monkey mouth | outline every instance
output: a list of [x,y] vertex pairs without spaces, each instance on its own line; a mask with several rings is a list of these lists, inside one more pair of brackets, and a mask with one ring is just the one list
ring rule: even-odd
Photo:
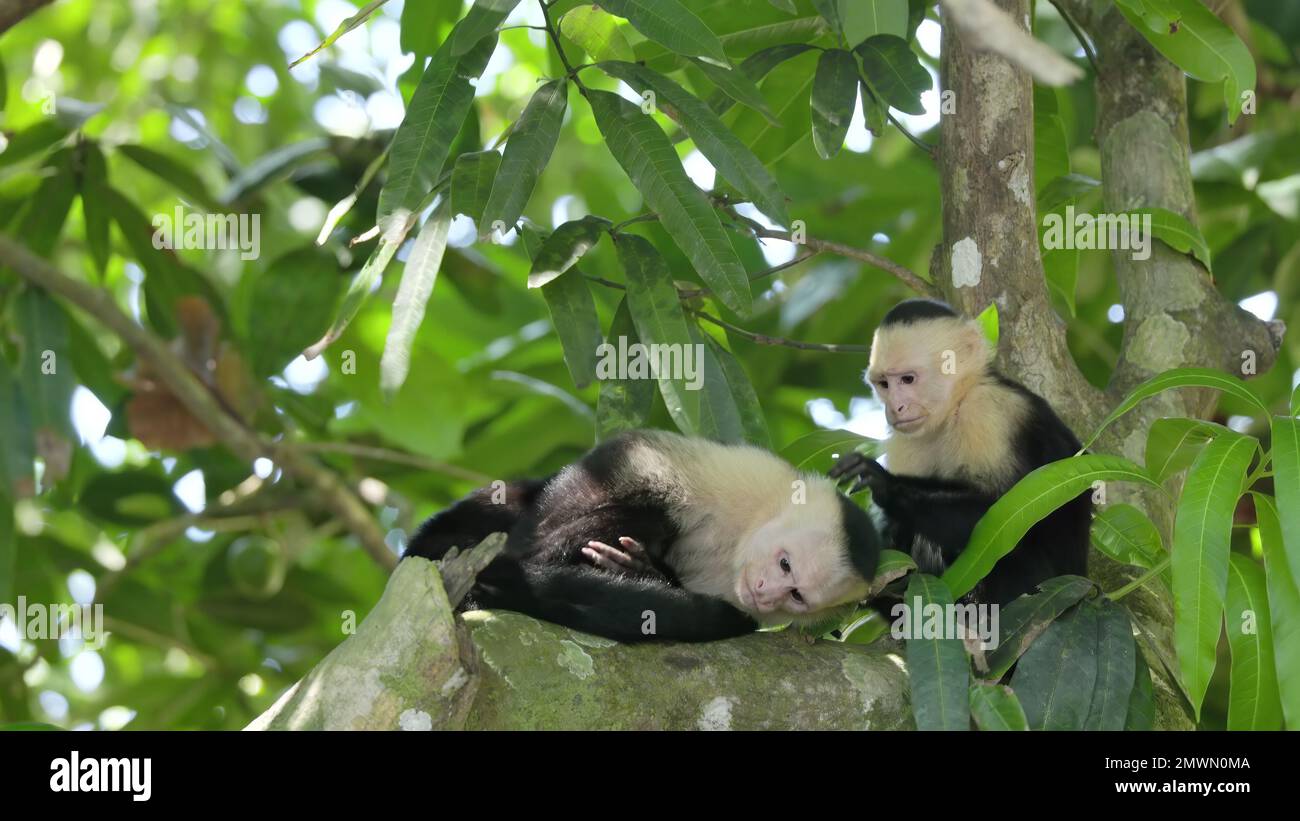
[[897,430],[906,431],[916,427],[925,420],[924,414],[906,419],[898,419],[893,422],[893,427]]

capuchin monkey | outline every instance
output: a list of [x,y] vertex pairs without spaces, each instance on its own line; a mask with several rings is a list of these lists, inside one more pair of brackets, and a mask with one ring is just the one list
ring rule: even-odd
[[[829,474],[838,481],[853,478],[850,494],[866,486],[884,515],[886,543],[911,554],[921,572],[940,575],[966,547],[976,523],[999,497],[1035,468],[1076,454],[1081,444],[1043,398],[991,368],[992,350],[979,325],[938,301],[915,299],[901,302],[886,314],[872,341],[867,378],[884,406],[892,434],[883,445],[888,470],[857,452],[842,456]],[[975,602],[1006,604],[1053,576],[1085,573],[1092,505],[1086,491],[1031,528],[1015,549],[1000,560],[970,596]]]
[[598,445],[579,460],[547,479],[519,481],[480,489],[423,523],[404,554],[439,560],[453,545],[468,549],[493,532],[507,532],[506,549],[481,573],[461,609],[503,608],[623,642],[654,640],[707,641],[737,636],[769,624],[821,621],[832,610],[864,599],[879,559],[880,538],[868,514],[839,492],[831,479],[801,472],[763,448],[731,445],[646,429],[621,434]]

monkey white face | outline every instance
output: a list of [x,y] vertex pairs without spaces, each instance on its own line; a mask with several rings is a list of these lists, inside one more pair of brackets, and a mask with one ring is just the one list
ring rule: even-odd
[[870,362],[866,377],[885,407],[887,422],[897,434],[908,436],[932,433],[950,417],[961,398],[987,366],[989,350],[978,325],[955,319],[931,319],[880,328],[873,339]]
[[[764,622],[778,623],[860,599],[865,596],[868,585],[847,563],[843,534],[828,527],[806,525],[809,516],[804,512],[799,515],[783,515],[760,527],[743,545],[739,555],[741,563],[735,578],[734,594],[741,606]],[[837,520],[832,516],[820,520],[829,523]]]

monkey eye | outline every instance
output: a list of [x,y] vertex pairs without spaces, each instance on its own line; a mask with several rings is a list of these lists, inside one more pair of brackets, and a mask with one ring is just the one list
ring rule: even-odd
[[791,573],[791,566],[789,561],[787,557],[782,557],[779,564],[783,572],[787,574]]
[[911,374],[908,374],[901,377],[901,383],[911,385],[915,380],[915,376]]
[[882,389],[888,390],[888,384],[887,380],[881,380],[876,383]]
[[791,596],[795,601],[800,603],[804,603],[804,597],[796,588],[791,591]]

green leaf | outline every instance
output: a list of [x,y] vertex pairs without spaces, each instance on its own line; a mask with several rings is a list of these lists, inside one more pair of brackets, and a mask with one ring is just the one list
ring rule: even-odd
[[1155,421],[1148,433],[1145,455],[1145,464],[1148,474],[1156,481],[1162,483],[1171,476],[1189,467],[1206,444],[1217,436],[1231,430],[1219,424],[1202,420],[1183,418],[1163,418]]
[[840,0],[812,0],[812,4],[819,14],[830,26],[836,33],[843,34],[843,22],[840,14],[841,8]]
[[1098,613],[1097,608],[1077,605],[1051,624],[1021,657],[1012,678],[1012,686],[1019,698],[1031,729],[1058,730],[1079,730],[1084,728],[1091,707],[1098,674]]
[[342,36],[361,25],[388,0],[371,0],[355,14],[341,22],[332,33],[325,38],[318,46],[289,65],[290,69],[310,58],[332,44]]
[[74,433],[70,417],[71,397],[78,383],[69,349],[68,319],[62,307],[43,290],[28,287],[18,294],[13,307],[17,330],[23,342],[19,368],[19,380],[28,403],[32,427],[36,429],[47,429],[68,439],[72,438]]
[[455,0],[425,0],[425,2],[408,2],[403,4],[400,23],[400,38],[399,43],[401,50],[415,55],[414,66],[421,67],[425,65],[425,61],[434,53],[438,44],[441,29],[456,22],[463,7],[462,3]]
[[1175,614],[1174,637],[1180,668],[1180,676],[1197,718],[1216,663],[1215,653],[1222,627],[1228,571],[1228,557],[1234,510],[1241,494],[1244,475],[1259,445],[1254,439],[1234,433],[1220,436],[1206,446],[1191,467],[1176,512],[1172,558],[1172,584]]
[[0,429],[5,432],[0,438],[0,502],[11,514],[12,510],[11,499],[30,497],[34,492],[35,435],[27,402],[20,385],[5,357],[0,356]]
[[495,149],[486,151],[466,153],[459,156],[454,164],[451,181],[451,213],[456,214],[465,214],[480,223],[501,163],[501,156]]
[[687,176],[671,143],[653,119],[631,103],[612,93],[593,90],[587,95],[597,123],[609,149],[645,199],[647,205],[660,216],[661,223],[691,262],[703,280],[726,305],[738,314],[746,316],[751,312],[752,300],[748,276],[708,200]]
[[1196,226],[1178,213],[1162,208],[1135,209],[1132,213],[1151,217],[1150,233],[1174,249],[1182,253],[1190,253],[1203,264],[1207,271],[1212,271],[1210,253],[1208,244]]
[[1034,524],[1099,481],[1127,481],[1155,485],[1142,469],[1128,460],[1114,456],[1092,454],[1073,457],[1048,464],[1029,473],[995,503],[976,525],[966,548],[942,577],[956,596],[966,595],[992,568],[996,561],[1011,551]]
[[34,253],[40,256],[49,257],[56,246],[77,192],[76,182],[69,163],[67,149],[54,154],[47,167],[55,171],[43,179],[27,207],[16,234],[17,238]]
[[[560,340],[566,364],[576,387],[585,388],[595,376],[598,358],[603,340],[593,297],[586,279],[577,268],[573,267],[564,274],[556,277],[541,289],[552,318],[552,324]],[[525,228],[524,235],[526,246],[535,257],[541,250],[544,241],[532,228]]]
[[1139,651],[1135,657],[1134,685],[1130,696],[1124,730],[1150,730],[1154,727],[1155,706],[1154,689],[1150,669]]
[[621,431],[637,429],[646,426],[653,406],[655,384],[652,380],[634,378],[630,374],[620,380],[616,367],[615,351],[627,351],[640,342],[625,298],[620,303],[609,329],[608,340],[598,363],[597,372],[600,382],[596,416],[597,440],[604,440]]
[[110,237],[111,217],[105,193],[107,182],[107,170],[104,156],[97,143],[87,142],[83,144],[84,154],[83,172],[80,179],[80,190],[87,248],[95,272],[102,278],[105,272],[110,254]]
[[237,174],[229,183],[218,199],[221,210],[244,210],[240,204],[248,201],[263,188],[288,176],[296,169],[316,160],[328,158],[332,159],[330,141],[324,137],[306,139],[273,149],[260,157]]
[[528,288],[540,288],[558,277],[570,268],[597,243],[599,239],[612,225],[609,220],[589,215],[579,219],[566,222],[556,228],[545,240],[533,261],[528,279]]
[[829,470],[840,456],[868,446],[878,447],[880,443],[876,440],[845,430],[817,430],[795,440],[781,450],[779,455],[797,468],[823,474]]
[[202,178],[187,165],[167,155],[140,145],[126,144],[118,146],[116,150],[144,170],[172,186],[175,192],[191,200],[193,204],[211,212],[220,210],[221,206]]
[[510,134],[498,172],[480,224],[480,236],[485,236],[496,229],[504,233],[516,224],[553,152],[567,104],[567,87],[563,80],[555,80],[544,84],[535,92]]
[[1093,517],[1091,533],[1092,542],[1101,552],[1118,562],[1152,569],[1165,554],[1160,535],[1154,524],[1141,510],[1132,505],[1120,503],[1108,505]]
[[694,59],[695,63],[708,78],[728,97],[747,106],[763,115],[769,123],[779,126],[779,122],[753,79],[745,71],[719,67],[698,59]]
[[908,0],[839,0],[839,14],[846,42],[851,46],[858,44],[871,37],[880,34],[890,34],[904,39],[908,39],[908,19],[909,15]]
[[688,377],[695,376],[698,381],[697,388],[699,395],[699,434],[715,441],[730,443],[746,442],[746,430],[737,403],[717,355],[717,351],[705,341],[717,344],[694,323],[687,323],[693,347],[688,350],[687,361],[695,361],[699,371],[695,374],[687,373]]
[[931,88],[931,78],[916,55],[903,38],[889,34],[880,34],[869,38],[855,48],[862,58],[864,72],[871,88],[876,92],[892,107],[911,114],[923,114],[925,110],[919,95]]
[[720,378],[726,385],[738,410],[745,441],[769,449],[771,445],[770,435],[762,408],[749,377],[740,361],[711,336],[703,334],[705,343],[720,366]]
[[1300,416],[1300,384],[1298,384],[1292,394],[1290,402],[1290,407],[1291,415],[1294,417]]
[[475,0],[474,4],[464,18],[457,26],[449,40],[452,44],[452,53],[457,56],[466,54],[489,35],[494,33],[498,27],[518,4],[519,0]]
[[559,22],[559,31],[579,46],[595,61],[615,60],[635,62],[635,54],[618,24],[618,20],[597,5],[581,5],[566,12]]
[[702,20],[677,0],[600,0],[601,7],[618,16],[627,19],[635,29],[648,38],[681,55],[699,57],[722,66],[728,66],[729,62],[721,42]]
[[385,396],[391,399],[404,384],[410,369],[411,350],[442,264],[451,222],[451,209],[445,199],[433,211],[419,232],[410,251],[393,305],[391,322],[380,361],[380,385]]
[[[660,350],[677,352],[678,363],[687,355],[692,339],[670,271],[664,259],[649,241],[639,236],[624,234],[617,237],[615,245],[627,279],[627,301],[640,341],[645,345],[666,346]],[[657,381],[669,413],[680,430],[692,436],[700,430],[700,396],[698,390],[691,389],[681,373],[664,372],[663,366],[669,358],[650,355],[649,360],[651,373]]]
[[771,72],[761,86],[765,99],[776,102],[771,106],[781,125],[775,126],[755,112],[746,109],[733,113],[731,121],[732,132],[765,164],[773,165],[787,155],[796,145],[811,138],[811,107],[807,104],[815,74],[815,64],[811,54],[795,56]]
[[315,358],[344,332],[374,288],[376,283],[413,226],[418,215],[403,211],[386,218],[381,224],[381,231],[377,246],[350,284],[333,322],[321,339],[302,352],[308,360]]
[[790,221],[784,195],[772,176],[758,159],[731,131],[711,109],[672,80],[643,66],[629,63],[602,63],[601,67],[608,73],[622,80],[639,93],[649,90],[654,92],[659,104],[674,111],[702,154],[713,164],[717,171],[763,212],[780,224],[788,225]]
[[1266,415],[1270,409],[1247,384],[1237,377],[1210,369],[1200,368],[1177,368],[1158,374],[1135,388],[1116,409],[1109,414],[1093,435],[1084,445],[1085,450],[1093,444],[1104,429],[1145,399],[1172,388],[1195,387],[1215,389],[1233,396],[1260,409]]
[[[799,43],[788,43],[767,47],[747,57],[736,69],[756,85],[774,68],[781,63],[812,49],[811,45]],[[737,99],[721,89],[709,98],[708,104],[720,117],[728,111]]]
[[812,136],[815,149],[823,159],[830,159],[841,149],[854,111],[857,98],[858,76],[856,60],[850,52],[838,49],[829,49],[823,52],[819,60],[812,88],[811,103]]
[[1104,597],[1079,605],[1097,610],[1097,668],[1096,683],[1084,728],[1090,730],[1124,730],[1135,679],[1137,649],[1134,641],[1132,625],[1127,611],[1120,605]]
[[386,180],[379,196],[378,223],[400,211],[415,212],[432,188],[447,159],[450,148],[472,108],[475,90],[471,82],[482,73],[496,45],[496,36],[484,37],[463,56],[455,55],[451,46],[456,37],[454,32],[452,37],[440,47],[425,70],[392,142]]
[[1280,519],[1282,542],[1292,578],[1300,580],[1300,421],[1293,417],[1274,416],[1271,420],[1272,440],[1272,458],[1276,501],[1281,515]]
[[1001,679],[1034,641],[1063,612],[1073,606],[1095,589],[1095,583],[1080,576],[1060,576],[1045,581],[1039,585],[1039,592],[1019,597],[1000,611],[999,644],[988,653],[986,659],[989,666],[988,679]]
[[1122,3],[1118,4],[1119,10],[1161,54],[1195,79],[1212,83],[1223,82],[1225,100],[1230,124],[1241,114],[1244,93],[1255,89],[1256,69],[1249,50],[1233,31],[1198,0],[1161,0],[1159,21],[1155,26]]
[[769,0],[771,5],[790,14],[797,14],[798,11],[793,0]]
[[249,292],[246,331],[248,342],[246,348],[254,375],[264,377],[277,373],[324,333],[339,297],[343,280],[333,254],[311,247],[292,250],[272,261],[266,270],[256,275]]
[[1273,640],[1264,568],[1251,558],[1234,552],[1230,555],[1226,607],[1226,625],[1231,657],[1229,703],[1227,725],[1228,730],[1281,730],[1283,718],[1273,651]]
[[1270,627],[1273,638],[1274,663],[1282,708],[1288,730],[1300,729],[1300,587],[1293,576],[1284,551],[1281,526],[1277,508],[1271,498],[1259,493],[1252,493],[1258,524],[1259,538],[1264,558]]
[[1073,202],[1082,196],[1095,190],[1101,186],[1100,181],[1082,174],[1071,173],[1051,179],[1045,185],[1041,184],[1037,194],[1037,204],[1040,214],[1056,210],[1057,208]]
[[971,685],[969,691],[970,712],[978,728],[984,731],[1028,731],[1028,722],[1020,702],[1011,688],[1003,685],[976,682]]
[[[911,635],[905,644],[913,713],[918,730],[968,730],[970,725],[969,682],[969,662],[961,639]],[[908,584],[906,599],[912,611],[908,616],[914,620],[933,606],[946,610],[953,602],[953,597],[942,581],[928,574],[913,573]]]

